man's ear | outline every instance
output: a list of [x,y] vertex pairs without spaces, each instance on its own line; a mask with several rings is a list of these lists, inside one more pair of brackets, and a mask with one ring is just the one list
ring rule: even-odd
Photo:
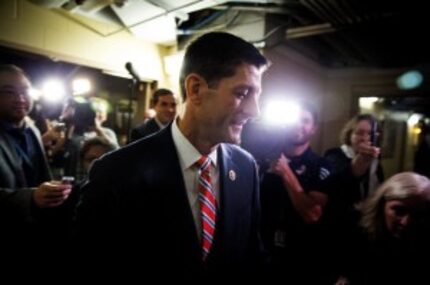
[[185,79],[185,88],[187,96],[187,101],[188,101],[194,104],[200,104],[201,100],[202,92],[206,83],[204,79],[199,75],[195,73],[190,73]]

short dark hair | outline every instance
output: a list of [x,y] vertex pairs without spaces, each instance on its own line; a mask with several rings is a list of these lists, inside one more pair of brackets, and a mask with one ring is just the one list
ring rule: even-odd
[[173,95],[173,92],[171,90],[163,88],[159,88],[161,89],[158,89],[153,93],[151,101],[151,107],[155,107],[158,102],[160,97],[163,96],[169,95]]
[[88,151],[94,146],[99,146],[103,147],[106,151],[106,153],[117,149],[117,148],[118,147],[111,143],[107,140],[101,137],[94,137],[87,140],[85,140],[80,150],[80,154],[82,158],[83,158]]
[[234,75],[236,67],[244,63],[250,64],[260,68],[268,65],[268,60],[253,45],[238,37],[228,33],[220,32],[210,32],[198,38],[189,45],[185,53],[180,75],[180,84],[181,94],[184,101],[186,100],[185,79],[190,73],[196,73],[203,77],[211,87],[216,85],[220,79]]
[[29,78],[27,74],[24,71],[24,70],[17,66],[12,64],[0,64],[0,73],[8,73],[21,74],[27,78]]

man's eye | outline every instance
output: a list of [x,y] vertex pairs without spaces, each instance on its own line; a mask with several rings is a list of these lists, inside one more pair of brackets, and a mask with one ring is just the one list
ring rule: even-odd
[[236,95],[239,99],[243,99],[247,97],[249,94],[249,90],[240,90],[242,91],[238,91],[237,90]]
[[17,95],[17,93],[9,90],[4,90],[6,91],[0,91],[1,94],[5,96],[9,96],[11,97]]

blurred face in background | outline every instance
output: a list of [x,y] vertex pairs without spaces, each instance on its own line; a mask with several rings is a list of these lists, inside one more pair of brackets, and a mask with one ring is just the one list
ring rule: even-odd
[[29,93],[31,85],[30,82],[23,74],[11,72],[0,72],[0,120],[16,124],[20,123],[30,111],[32,106],[32,101]]
[[367,142],[370,140],[371,132],[371,125],[369,121],[367,120],[362,120],[357,123],[357,124],[351,134],[351,146],[357,153],[358,147],[361,143]]
[[429,220],[425,218],[428,214],[425,209],[426,205],[422,200],[416,197],[412,197],[401,200],[390,200],[386,202],[384,209],[385,222],[387,230],[394,238],[399,239],[413,239],[418,233],[419,228],[424,226],[419,222]]
[[288,131],[287,138],[288,142],[294,145],[301,145],[309,143],[316,130],[316,125],[312,113],[307,110],[302,110],[298,121],[295,125],[290,128],[292,129]]
[[93,145],[86,151],[83,157],[83,166],[86,174],[87,173],[88,173],[93,161],[109,151],[105,146],[101,145]]
[[156,118],[164,125],[169,124],[175,118],[177,105],[175,97],[171,94],[167,94],[159,97],[157,102],[154,108],[156,112]]

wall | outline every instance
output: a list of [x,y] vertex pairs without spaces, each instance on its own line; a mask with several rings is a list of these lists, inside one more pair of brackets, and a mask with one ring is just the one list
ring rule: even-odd
[[377,97],[396,94],[398,90],[395,83],[396,77],[400,74],[401,70],[390,70],[358,68],[352,69],[340,69],[327,71],[326,92],[324,96],[323,104],[324,116],[322,148],[327,149],[339,145],[339,134],[344,124],[352,117],[359,112],[358,100],[359,96],[366,97],[374,96]]

